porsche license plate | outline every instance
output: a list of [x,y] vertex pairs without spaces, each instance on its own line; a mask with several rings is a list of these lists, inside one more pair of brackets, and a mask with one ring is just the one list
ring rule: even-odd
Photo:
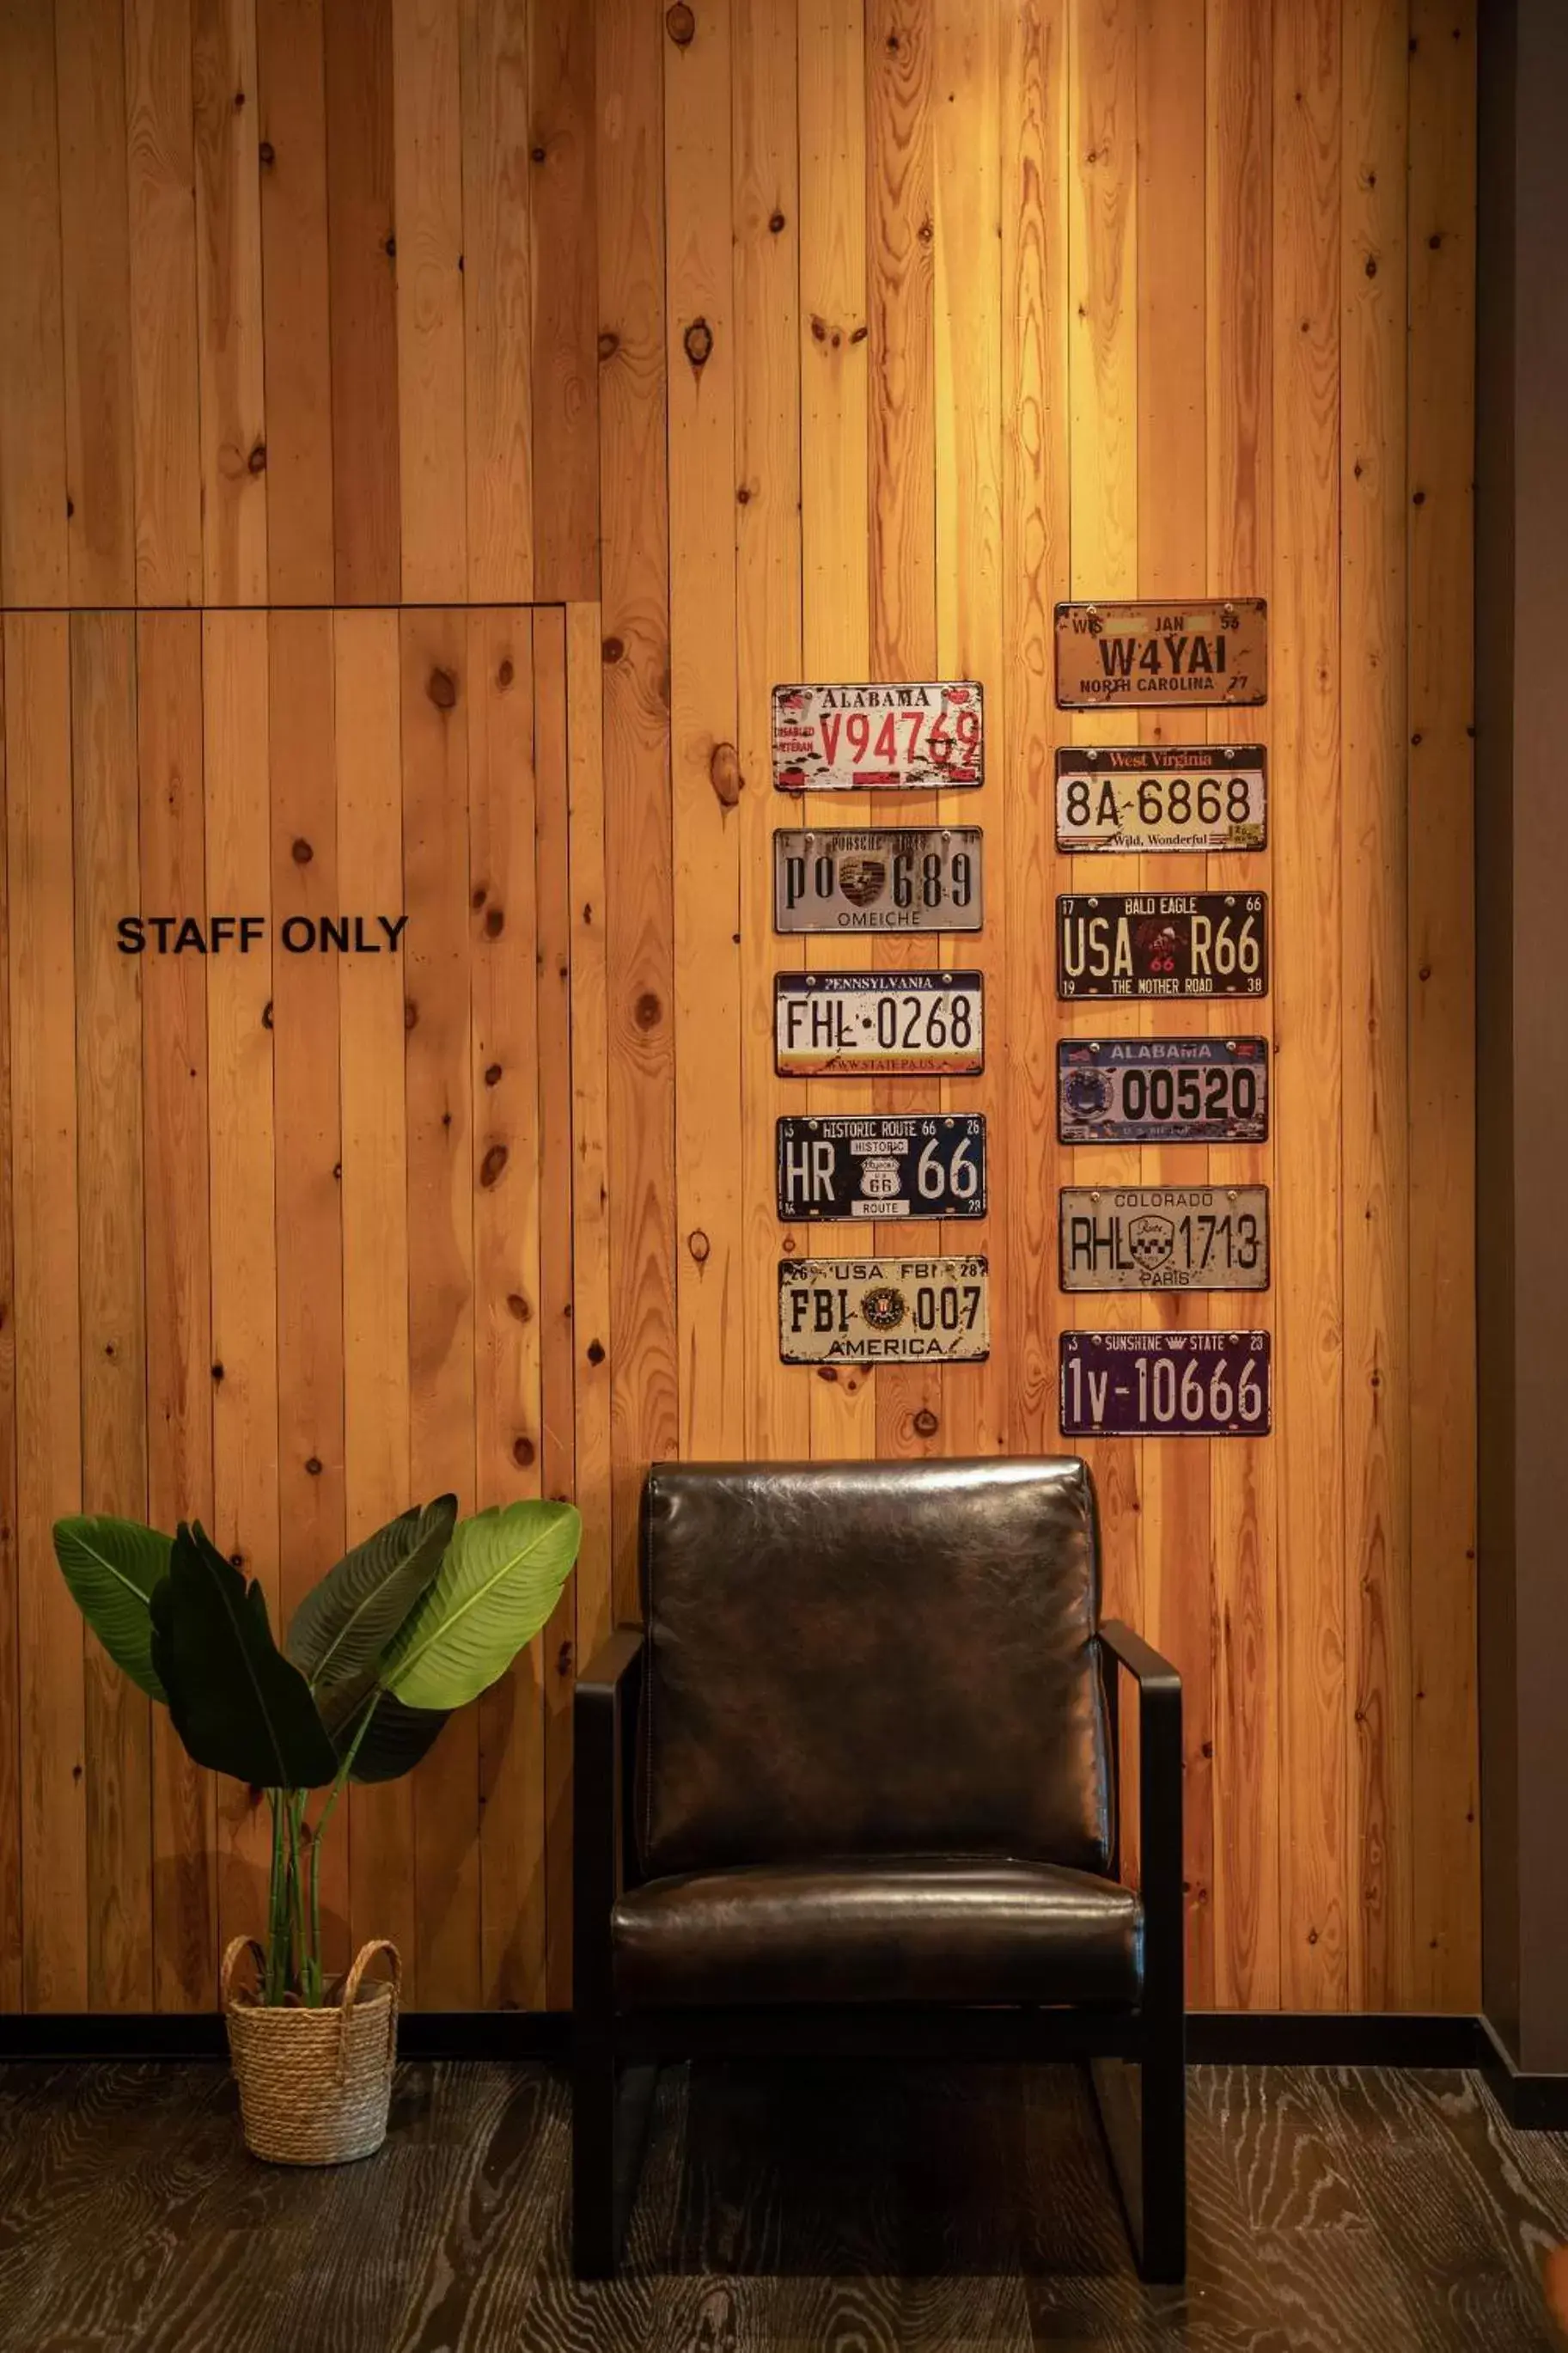
[[1272,1420],[1271,1335],[1264,1331],[1062,1332],[1059,1339],[1059,1424],[1063,1437],[1124,1436],[1256,1437],[1268,1434]]
[[784,934],[830,934],[896,930],[974,932],[983,928],[982,828],[966,827],[924,830],[883,829],[774,832],[774,928]]
[[1059,1195],[1060,1283],[1064,1293],[1266,1290],[1269,1280],[1268,1193],[1264,1187],[1232,1187],[1202,1186],[1067,1187]]
[[1181,607],[1150,601],[1059,603],[1056,608],[1057,697],[1059,708],[1077,710],[1258,705],[1267,701],[1267,607],[1261,598],[1196,600]]
[[1231,852],[1260,849],[1265,846],[1267,754],[1264,745],[1060,747],[1056,754],[1056,827],[1058,849],[1065,853]]
[[775,684],[772,702],[772,753],[774,786],[785,792],[977,788],[984,781],[984,696],[975,680],[895,684]]
[[782,1361],[803,1364],[980,1360],[989,1354],[988,1267],[984,1257],[957,1256],[929,1259],[784,1260],[779,1265],[779,1333]]
[[786,1220],[935,1219],[983,1218],[986,1214],[985,1120],[982,1114],[931,1114],[922,1116],[782,1117],[777,1122],[777,1215]]
[[1058,898],[1058,994],[1061,998],[1234,997],[1262,997],[1268,990],[1267,899],[1263,893],[1068,894]]
[[1268,1119],[1268,1047],[1263,1037],[1058,1039],[1058,1137],[1063,1144],[1256,1143],[1267,1139]]
[[976,1075],[984,1069],[983,976],[977,971],[903,973],[782,973],[774,976],[776,1069],[781,1076]]

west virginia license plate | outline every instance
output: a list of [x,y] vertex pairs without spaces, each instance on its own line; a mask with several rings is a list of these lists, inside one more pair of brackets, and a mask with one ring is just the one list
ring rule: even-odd
[[1061,998],[1228,997],[1262,997],[1268,989],[1267,901],[1263,893],[1068,894],[1058,898],[1058,994]]
[[1063,1144],[1256,1143],[1267,1139],[1268,1111],[1268,1047],[1260,1036],[1228,1039],[1193,1037],[1161,1039],[1058,1039],[1058,1137]]
[[785,973],[775,975],[775,1063],[779,1074],[795,1076],[976,1075],[984,1067],[983,976],[978,971],[903,973]]
[[1059,1336],[1059,1425],[1064,1437],[1127,1436],[1244,1437],[1268,1435],[1272,1421],[1271,1335],[1263,1331],[1064,1332]]
[[779,1268],[780,1356],[785,1363],[944,1361],[978,1361],[989,1354],[988,1265],[984,1257],[958,1256],[927,1259],[781,1261]]
[[777,1121],[777,1209],[781,1220],[800,1220],[983,1218],[986,1214],[985,1120],[982,1114],[935,1114],[921,1116],[784,1117]]
[[1268,1192],[1264,1187],[1066,1187],[1059,1195],[1060,1283],[1064,1293],[1191,1291],[1259,1291],[1268,1288],[1269,1271]]
[[829,934],[894,930],[978,932],[983,923],[982,831],[977,826],[924,830],[881,828],[868,830],[777,831],[773,834],[775,929],[784,934]]
[[1056,754],[1056,829],[1058,850],[1070,854],[1247,851],[1265,847],[1267,754],[1264,745],[1060,747]]
[[1077,710],[1255,705],[1267,701],[1267,607],[1260,598],[1196,600],[1181,607],[1147,600],[1058,604],[1056,609],[1057,699],[1060,708]]
[[772,702],[772,751],[774,786],[785,792],[973,788],[984,782],[984,696],[978,681],[889,684],[775,684]]

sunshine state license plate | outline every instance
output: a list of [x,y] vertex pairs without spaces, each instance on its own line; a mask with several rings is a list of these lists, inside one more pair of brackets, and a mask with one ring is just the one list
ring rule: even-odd
[[1078,710],[1255,705],[1267,701],[1267,607],[1262,598],[1194,601],[1180,607],[1152,601],[1062,603],[1056,607],[1057,698],[1059,708]]
[[1160,1039],[1058,1039],[1058,1139],[1066,1145],[1262,1142],[1268,1134],[1268,1044],[1260,1036],[1228,1039],[1193,1037]]
[[965,1361],[984,1359],[989,1353],[988,1264],[983,1256],[957,1256],[929,1259],[784,1260],[779,1266],[780,1355],[784,1363],[868,1363],[925,1360]]
[[1262,1331],[1064,1332],[1059,1336],[1059,1424],[1063,1437],[1130,1436],[1254,1437],[1268,1434],[1272,1421],[1271,1335]]
[[978,681],[889,684],[775,684],[772,702],[772,751],[774,786],[784,792],[975,788],[984,782],[984,696]]
[[984,1115],[935,1113],[922,1116],[782,1117],[776,1123],[778,1216],[784,1220],[937,1219],[983,1218],[987,1212]]
[[1058,995],[1063,998],[1234,997],[1262,997],[1268,989],[1267,901],[1263,893],[1068,894],[1058,898]]
[[982,832],[978,826],[925,830],[886,829],[774,832],[774,928],[784,934],[828,934],[893,930],[978,932],[983,923]]
[[1266,844],[1267,750],[1263,745],[1060,747],[1056,754],[1057,847],[1064,853],[1232,852],[1261,849]]
[[984,1069],[983,976],[978,971],[903,973],[785,973],[775,975],[775,1064],[781,1076],[976,1075]]
[[1262,1291],[1269,1282],[1268,1192],[1264,1187],[1226,1187],[1205,1185],[1189,1187],[1063,1187],[1059,1197],[1060,1283],[1064,1293],[1191,1291]]

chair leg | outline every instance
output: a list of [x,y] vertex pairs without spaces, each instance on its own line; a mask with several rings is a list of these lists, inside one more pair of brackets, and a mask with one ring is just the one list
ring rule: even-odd
[[1095,2104],[1124,2212],[1139,2275],[1148,2284],[1180,2284],[1186,2274],[1185,2068],[1180,2035],[1168,2052],[1158,2049],[1140,2062],[1093,2060],[1089,2071]]
[[583,2280],[613,2277],[619,2255],[619,2236],[616,2227],[616,2156],[617,2072],[612,2043],[579,2036],[574,2049],[573,2073],[573,2199],[572,2243],[574,2273]]

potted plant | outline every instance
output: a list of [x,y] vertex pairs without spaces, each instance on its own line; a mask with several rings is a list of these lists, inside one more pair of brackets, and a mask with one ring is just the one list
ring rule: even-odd
[[[181,1523],[174,1538],[134,1522],[101,1515],[62,1518],[53,1530],[57,1559],[78,1605],[111,1659],[167,1713],[191,1758],[266,1792],[273,1828],[265,1942],[237,1937],[224,1956],[221,1991],[248,2147],[275,2162],[331,2162],[372,2153],[384,2139],[395,2047],[397,1953],[384,1938],[364,1946],[340,1985],[323,1978],[319,1872],[321,1840],[346,1784],[395,1779],[427,1753],[450,1714],[493,1683],[549,1619],[579,1548],[581,1518],[571,1504],[522,1500],[459,1520],[450,1494],[402,1514],[345,1555],[300,1602],[280,1651],[272,1637],[264,1592],[216,1548],[200,1525]],[[247,1951],[258,1963],[255,1992],[236,1992],[236,1970]],[[386,1955],[392,1976],[361,1993],[370,1962]]]

